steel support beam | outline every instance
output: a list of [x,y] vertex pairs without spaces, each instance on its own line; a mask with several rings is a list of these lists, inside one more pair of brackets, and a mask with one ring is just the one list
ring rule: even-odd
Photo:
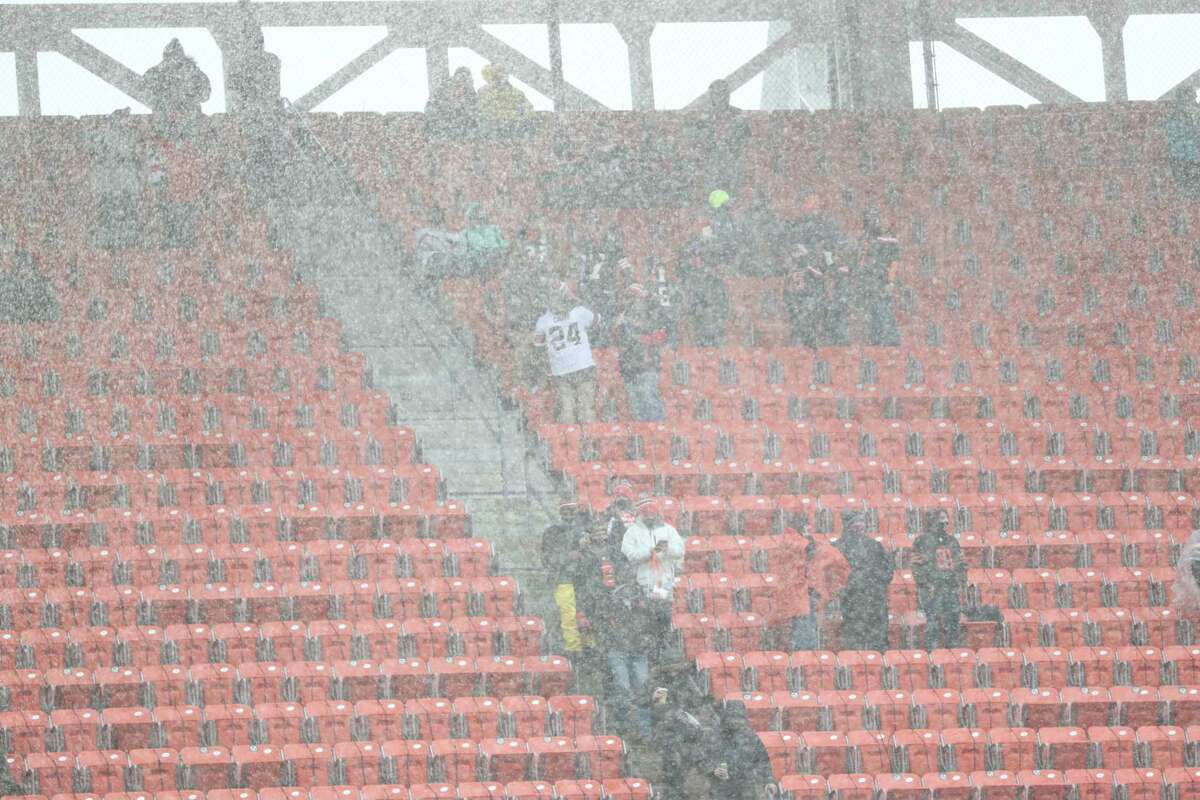
[[953,33],[943,38],[946,44],[1043,103],[1052,104],[1071,104],[1084,102],[1081,98],[961,26],[957,26]]
[[310,111],[384,59],[402,45],[402,38],[390,31],[385,37],[324,80],[292,104],[302,111]]
[[655,108],[651,40],[655,24],[617,23],[616,27],[627,47],[627,53],[632,109],[636,111],[649,111]]
[[[505,67],[509,74],[552,99],[555,93],[555,78],[551,72],[499,39],[477,27],[467,33],[464,44],[489,60]],[[562,99],[574,109],[587,110],[603,110],[604,106],[595,99],[573,86],[562,82]],[[556,109],[562,108],[556,104]]]
[[73,33],[68,31],[55,45],[53,49],[144,106],[151,108],[152,104],[143,86],[142,76]]
[[[798,24],[792,23],[791,28],[757,54],[724,77],[731,92],[735,91],[759,73],[763,71],[784,55],[788,50],[801,44]],[[685,109],[694,109],[704,101],[707,92],[704,92],[687,104]]]
[[35,48],[20,48],[15,51],[15,66],[18,108],[18,114],[22,117],[36,117],[41,115],[38,62],[38,54]]
[[432,45],[425,48],[426,66],[429,96],[432,97],[439,86],[449,79],[449,69],[448,48],[444,45]]
[[1128,16],[1115,1],[1110,8],[1103,9],[1088,19],[1100,37],[1102,48],[1102,58],[1105,83],[1105,100],[1111,102],[1120,102],[1128,100],[1128,93],[1123,32]]
[[567,105],[565,97],[565,81],[563,73],[561,26],[556,16],[550,19],[547,25],[552,94],[549,96],[554,103],[556,110],[567,110]]

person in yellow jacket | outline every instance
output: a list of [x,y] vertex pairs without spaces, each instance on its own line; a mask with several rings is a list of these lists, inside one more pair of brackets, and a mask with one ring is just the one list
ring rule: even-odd
[[590,637],[581,633],[578,627],[576,600],[573,580],[578,560],[582,555],[582,544],[586,539],[590,523],[590,512],[574,501],[565,501],[559,507],[560,520],[544,531],[541,544],[541,559],[554,584],[554,599],[560,614],[560,626],[564,648],[568,654],[577,654],[590,644]]
[[496,128],[516,127],[534,111],[532,105],[524,93],[509,82],[509,77],[505,69],[497,64],[490,64],[481,70],[486,84],[478,91],[478,105],[484,124]]

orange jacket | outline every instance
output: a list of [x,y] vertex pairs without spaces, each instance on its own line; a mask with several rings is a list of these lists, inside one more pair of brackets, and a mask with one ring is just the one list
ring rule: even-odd
[[[776,600],[777,617],[788,618],[807,615],[813,611],[823,610],[830,602],[838,597],[845,585],[850,573],[849,565],[844,556],[830,543],[815,538],[809,546],[808,540],[790,531],[787,535],[788,547],[782,549],[777,567],[772,570],[781,581]],[[815,592],[817,605],[814,609],[810,602],[810,592]]]

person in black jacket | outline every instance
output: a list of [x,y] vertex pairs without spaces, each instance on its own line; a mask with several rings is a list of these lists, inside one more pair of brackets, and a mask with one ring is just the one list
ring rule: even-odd
[[888,649],[888,593],[894,570],[893,556],[878,542],[866,536],[866,518],[862,511],[843,511],[843,535],[835,544],[845,557],[850,567],[850,575],[841,597],[843,650],[871,650],[884,651]]
[[[662,800],[682,800],[696,797],[707,798],[712,796],[712,790],[721,761],[720,745],[716,738],[710,703],[693,704],[683,687],[675,686],[673,688],[659,687],[652,692],[651,703],[653,726],[653,743],[662,757],[662,777],[657,796]],[[689,785],[693,791],[688,795],[685,790]],[[697,793],[697,782],[701,788]]]
[[572,579],[580,553],[580,549],[589,526],[589,514],[574,501],[565,501],[560,506],[560,521],[547,527],[543,534],[541,544],[541,559],[555,586],[554,599],[560,613],[560,626],[564,647],[568,654],[576,654],[582,651],[585,643],[577,627],[576,612],[576,600]]
[[717,258],[706,251],[702,242],[699,249],[685,258],[686,269],[681,269],[684,302],[683,317],[689,321],[695,345],[701,347],[719,347],[724,344],[726,331],[731,311],[731,304],[728,289],[718,270]]
[[743,701],[733,700],[725,703],[721,713],[719,744],[720,761],[714,771],[713,796],[725,800],[757,800],[774,794],[774,776],[768,752],[757,732],[750,725]]
[[948,530],[948,517],[943,509],[933,509],[924,516],[924,531],[913,543],[913,574],[917,589],[919,606],[926,617],[925,649],[958,647],[961,643],[961,595],[966,579],[966,567],[960,544]]
[[618,354],[618,368],[627,391],[632,414],[637,421],[654,422],[666,420],[666,411],[659,387],[659,374],[661,362],[661,349],[667,341],[667,330],[657,302],[641,284],[633,284],[628,289],[629,303],[619,316],[614,331]]

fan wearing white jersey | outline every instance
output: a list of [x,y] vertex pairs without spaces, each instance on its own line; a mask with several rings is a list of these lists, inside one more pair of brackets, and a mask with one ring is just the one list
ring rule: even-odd
[[558,421],[566,423],[587,423],[595,420],[595,395],[596,389],[595,364],[587,330],[594,324],[596,316],[589,308],[577,306],[565,314],[549,310],[537,320],[534,339],[547,350],[551,380],[555,387],[558,401]]

